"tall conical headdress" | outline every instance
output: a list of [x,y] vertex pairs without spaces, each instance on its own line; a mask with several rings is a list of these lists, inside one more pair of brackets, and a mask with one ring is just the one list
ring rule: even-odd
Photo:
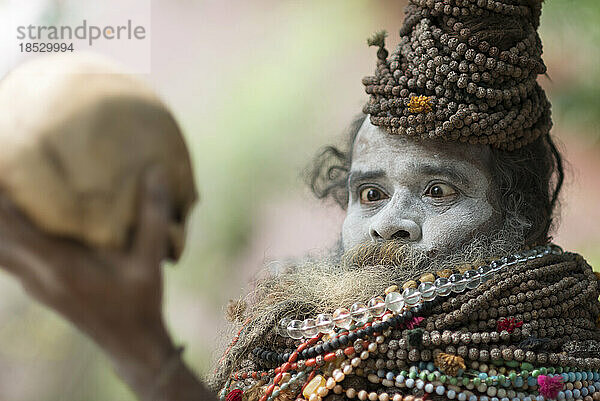
[[541,58],[542,46],[537,30],[541,11],[541,0],[409,0],[404,24],[400,31],[401,41],[396,51],[389,58],[384,46],[385,33],[376,34],[368,43],[379,46],[377,67],[374,76],[364,77],[363,83],[370,98],[363,111],[370,115],[371,122],[386,129],[389,133],[424,138],[434,138],[478,144],[487,144],[507,151],[519,148],[548,133],[551,127],[550,105],[543,90],[537,82],[537,75],[546,73],[546,66]]

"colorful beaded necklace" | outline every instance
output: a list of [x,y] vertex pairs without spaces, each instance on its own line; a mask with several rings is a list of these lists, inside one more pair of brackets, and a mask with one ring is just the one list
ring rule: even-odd
[[[254,348],[250,356],[261,371],[241,370],[233,373],[219,395],[222,400],[269,401],[297,400],[319,401],[328,396],[364,400],[394,401],[432,398],[455,399],[462,401],[540,401],[548,399],[600,401],[600,358],[573,358],[563,353],[545,352],[544,347],[550,350],[561,341],[557,336],[570,333],[582,340],[596,341],[600,336],[591,318],[599,314],[597,281],[591,269],[579,255],[564,253],[558,246],[548,245],[498,260],[474,270],[430,277],[405,285],[402,294],[395,288],[387,289],[385,297],[374,297],[367,305],[356,304],[347,309],[339,308],[333,315],[323,314],[302,321],[283,318],[276,331],[300,342],[294,350],[278,352],[260,347]],[[470,322],[459,330],[439,330],[462,322]],[[570,312],[572,317],[556,318],[557,313]],[[352,380],[363,383],[359,389],[352,385]],[[578,304],[587,305],[584,309],[574,307]]]

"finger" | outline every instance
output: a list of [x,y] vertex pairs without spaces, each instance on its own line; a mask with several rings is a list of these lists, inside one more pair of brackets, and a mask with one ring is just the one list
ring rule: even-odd
[[[26,216],[4,195],[0,191],[0,240],[5,246],[3,247],[5,255],[12,254],[24,260],[23,254],[40,255],[38,258],[47,261],[46,265],[50,266],[55,255],[62,253],[78,251],[82,248],[81,244],[65,238],[57,237],[42,231]],[[57,269],[61,267],[60,265],[55,267]],[[26,260],[32,260],[30,257]]]
[[137,226],[135,232],[132,255],[134,259],[144,265],[155,266],[159,266],[161,261],[167,257],[169,246],[169,224],[172,206],[168,188],[166,176],[161,168],[153,168],[145,174],[139,193]]
[[34,259],[28,255],[37,244],[37,238],[33,235],[35,231],[31,229],[31,224],[27,219],[6,197],[0,194],[0,265],[9,272],[23,279],[30,279],[34,276],[33,271],[26,261]]
[[75,241],[69,240],[44,232],[27,216],[4,194],[0,191],[0,236],[3,240],[10,239],[17,244],[19,244],[33,252],[43,253],[45,250],[54,248],[58,246],[68,247],[72,247],[77,244]]
[[10,273],[19,277],[28,275],[26,268],[23,264],[23,260],[16,248],[11,242],[1,236],[0,237],[0,266],[5,270]]
[[0,193],[0,230],[5,236],[9,236],[16,239],[28,240],[33,232],[31,223],[13,203],[5,195]]
[[0,237],[0,265],[4,270],[18,278],[26,289],[35,297],[46,297],[58,294],[62,291],[63,286],[57,281],[56,277],[49,269],[42,257],[28,248]]

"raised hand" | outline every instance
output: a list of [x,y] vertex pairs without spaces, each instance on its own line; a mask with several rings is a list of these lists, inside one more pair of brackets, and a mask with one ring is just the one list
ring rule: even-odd
[[162,282],[161,263],[168,254],[168,225],[172,210],[164,175],[160,170],[148,171],[138,193],[139,214],[128,251],[95,249],[74,240],[49,235],[39,230],[0,192],[0,265],[19,279],[26,290],[31,296],[60,313],[93,339],[104,349],[113,361],[118,372],[142,400],[210,400],[214,398],[180,359],[180,350],[174,346],[166,329],[162,313]]

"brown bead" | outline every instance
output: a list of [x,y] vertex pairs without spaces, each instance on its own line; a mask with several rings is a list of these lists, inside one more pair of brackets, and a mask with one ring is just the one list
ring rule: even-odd
[[435,276],[431,273],[425,273],[427,274],[423,274],[419,279],[420,282],[434,282],[435,280]]
[[449,276],[453,274],[452,270],[448,269],[447,269],[436,272],[436,273],[438,277],[446,278],[451,277]]
[[411,288],[417,288],[417,282],[414,280],[410,280],[406,282],[402,285],[403,290],[404,289]]

